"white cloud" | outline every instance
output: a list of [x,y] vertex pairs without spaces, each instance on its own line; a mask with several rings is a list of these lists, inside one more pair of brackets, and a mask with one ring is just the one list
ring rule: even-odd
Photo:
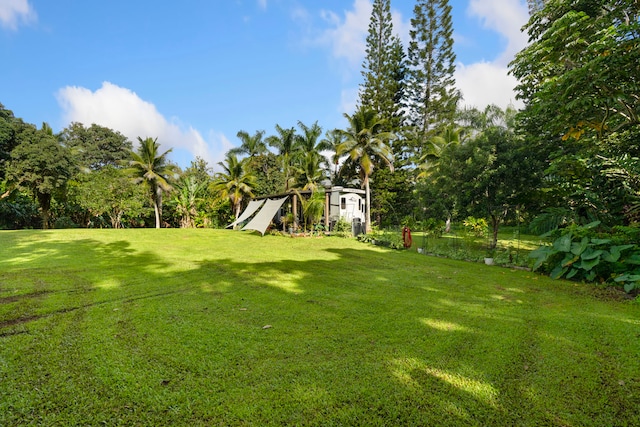
[[523,103],[515,98],[514,89],[518,81],[512,76],[508,74],[508,63],[514,58],[515,54],[527,45],[527,35],[521,32],[521,28],[528,20],[528,10],[523,0],[510,1],[498,0],[470,0],[467,9],[467,13],[480,19],[484,28],[496,32],[505,38],[507,43],[505,49],[497,54],[495,58],[489,62],[484,61],[470,64],[457,63],[455,76],[457,87],[462,91],[464,98],[462,104],[482,108],[490,104],[495,104],[503,108],[510,104],[522,109]]
[[19,23],[26,23],[36,20],[36,14],[34,9],[33,9],[28,0],[0,0],[0,26],[13,30],[17,29]]
[[462,91],[464,98],[461,104],[481,108],[493,103],[504,109],[508,105],[512,105],[517,108],[523,108],[522,102],[515,99],[514,89],[518,81],[512,76],[507,74],[508,70],[506,67],[492,62],[478,62],[466,66],[463,64],[457,64],[455,76],[457,87]]
[[232,145],[223,134],[210,132],[208,141],[203,138],[199,131],[191,127],[180,124],[177,119],[167,120],[156,108],[153,104],[140,98],[135,92],[108,82],[104,82],[101,87],[94,92],[82,87],[68,86],[59,90],[57,95],[58,101],[63,110],[64,119],[67,123],[78,122],[88,125],[95,123],[118,131],[135,143],[138,137],[144,138],[148,137],[157,138],[162,150],[173,148],[177,151],[186,151],[192,155],[192,159],[180,163],[184,167],[196,156],[202,157],[212,166],[224,158],[224,154]]
[[267,0],[258,0],[258,4],[259,6],[262,10],[266,10],[267,8]]
[[472,16],[478,17],[481,21],[484,27],[496,32],[505,37],[507,41],[507,45],[505,49],[495,61],[506,66],[513,58],[516,53],[526,46],[528,38],[526,34],[521,32],[521,28],[527,21],[529,17],[527,5],[521,0],[514,1],[496,0],[470,0],[467,11]]
[[322,10],[322,18],[329,24],[330,28],[324,31],[319,40],[320,44],[326,44],[330,46],[333,56],[336,58],[345,60],[350,68],[355,69],[360,66],[365,53],[366,45],[366,37],[372,9],[372,3],[368,0],[354,0],[353,10],[345,11],[344,20],[335,13],[331,11]]

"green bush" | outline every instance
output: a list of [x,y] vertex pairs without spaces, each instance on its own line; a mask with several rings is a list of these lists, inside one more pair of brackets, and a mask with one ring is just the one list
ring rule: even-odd
[[476,237],[488,237],[488,224],[485,218],[477,218],[470,216],[463,221],[463,224],[466,231],[470,234]]
[[333,230],[333,234],[342,237],[352,237],[352,225],[346,219],[342,218],[340,218],[336,223],[334,226]]
[[429,218],[417,224],[417,230],[423,230],[427,236],[440,237],[444,234],[445,228],[445,222],[434,218]]
[[394,249],[404,249],[404,241],[402,237],[401,233],[397,232],[387,231],[379,231],[375,229],[369,234],[362,234],[357,237],[359,241],[368,243],[372,243],[378,246],[387,247]]
[[550,276],[555,279],[562,278],[592,282],[609,283],[613,282],[621,284],[627,292],[637,291],[640,287],[640,249],[633,243],[619,244],[610,238],[603,238],[594,231],[601,222],[597,221],[583,226],[571,226],[564,230],[561,235],[549,246],[542,246],[530,253],[529,257],[534,259],[533,270],[541,269],[548,272]]

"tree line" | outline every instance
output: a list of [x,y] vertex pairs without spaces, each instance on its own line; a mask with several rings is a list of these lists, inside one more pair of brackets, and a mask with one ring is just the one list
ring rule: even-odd
[[367,190],[367,225],[386,226],[475,216],[489,219],[495,242],[499,225],[507,221],[525,221],[538,231],[597,220],[609,227],[635,226],[640,218],[640,130],[638,126],[639,3],[632,0],[549,0],[533,14],[525,27],[531,42],[510,63],[510,73],[519,79],[517,95],[526,105],[521,111],[491,105],[483,109],[460,107],[464,95],[456,87],[450,3],[445,0],[416,0],[408,47],[393,32],[390,0],[374,0],[362,69],[363,78],[356,111],[345,114],[346,128],[325,130],[317,123],[283,127],[277,124],[270,136],[263,130],[237,132],[240,146],[228,152],[216,175],[204,160],[197,158],[184,171],[171,164],[155,138],[139,138],[136,147],[116,130],[74,122],[57,135],[45,124],[40,128],[24,122],[3,106],[0,110],[0,228],[81,226],[126,227],[152,226],[215,227],[226,225],[252,197],[298,190],[321,191],[327,185],[359,186]]

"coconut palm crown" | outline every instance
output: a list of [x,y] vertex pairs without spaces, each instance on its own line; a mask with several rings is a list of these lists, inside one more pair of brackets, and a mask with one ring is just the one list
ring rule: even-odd
[[366,229],[367,233],[371,232],[371,214],[370,209],[371,203],[369,177],[373,171],[376,159],[382,160],[393,173],[393,152],[387,142],[396,139],[396,134],[384,130],[385,121],[379,117],[373,109],[361,107],[353,115],[343,114],[349,123],[348,129],[341,131],[345,139],[338,147],[339,154],[347,153],[353,162],[357,162],[358,166],[363,177],[363,184],[366,194]]

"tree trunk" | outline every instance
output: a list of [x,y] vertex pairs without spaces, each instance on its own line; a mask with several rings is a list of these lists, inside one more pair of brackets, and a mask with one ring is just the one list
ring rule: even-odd
[[[240,211],[241,203],[239,202],[238,201],[235,207],[235,217],[236,221],[238,219],[240,215]],[[233,227],[235,231],[239,225],[237,224]]]
[[51,198],[52,198],[51,194],[37,192],[36,198],[37,197],[41,212],[42,226],[43,229],[49,229],[50,208],[51,204]]
[[497,247],[498,233],[500,221],[499,217],[495,215],[491,215],[492,236],[491,249],[495,249]]
[[154,208],[155,218],[156,228],[159,229],[160,227],[160,216],[158,204],[157,200],[154,199],[153,204],[154,204]]
[[371,221],[371,214],[370,197],[370,193],[369,176],[365,174],[365,180],[364,178],[365,183],[366,199],[366,204],[365,208],[366,212],[366,224],[365,228],[366,234],[370,234],[372,232]]

